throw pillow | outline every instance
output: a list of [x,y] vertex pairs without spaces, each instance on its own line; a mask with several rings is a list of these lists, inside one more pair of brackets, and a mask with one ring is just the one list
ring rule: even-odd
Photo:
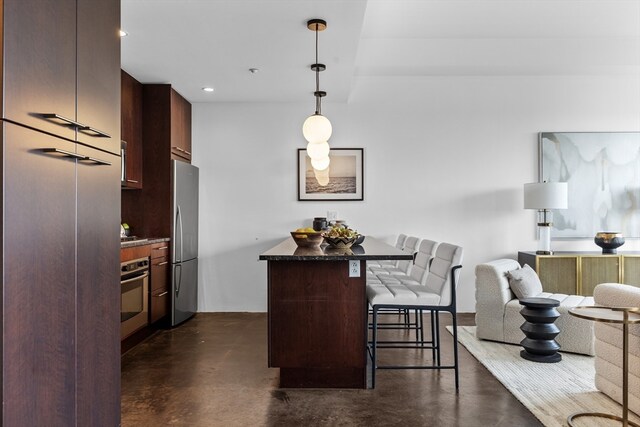
[[535,271],[530,266],[525,264],[522,268],[508,272],[507,276],[511,290],[519,300],[530,297],[534,297],[543,292],[543,288],[539,278]]

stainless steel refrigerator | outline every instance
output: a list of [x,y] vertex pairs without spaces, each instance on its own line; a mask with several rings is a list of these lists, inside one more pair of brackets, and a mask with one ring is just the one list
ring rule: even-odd
[[199,169],[193,165],[180,161],[172,160],[172,199],[173,203],[172,270],[171,326],[174,326],[192,317],[197,310],[198,266],[198,203]]

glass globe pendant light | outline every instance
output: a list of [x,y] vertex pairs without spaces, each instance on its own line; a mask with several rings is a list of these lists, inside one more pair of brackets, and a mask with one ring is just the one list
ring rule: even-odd
[[323,141],[321,142],[309,142],[307,145],[307,155],[312,159],[318,160],[329,156],[330,148],[328,142]]
[[[318,144],[324,143],[328,145],[327,141],[331,137],[332,131],[332,126],[330,122],[321,112],[321,98],[326,96],[326,92],[319,89],[319,72],[326,70],[326,65],[318,63],[318,32],[325,30],[327,26],[326,21],[319,19],[312,19],[307,22],[308,29],[315,32],[315,49],[316,59],[315,63],[311,65],[311,70],[315,72],[316,76],[316,89],[314,93],[316,100],[316,104],[315,113],[307,118],[303,124],[303,135],[310,145],[315,143]],[[308,153],[312,159],[315,158],[308,150]],[[317,145],[316,149],[321,149]]]

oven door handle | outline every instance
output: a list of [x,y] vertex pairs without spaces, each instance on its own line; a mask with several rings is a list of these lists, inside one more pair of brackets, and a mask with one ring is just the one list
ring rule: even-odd
[[124,280],[121,280],[121,285],[129,283],[143,279],[148,277],[149,275],[148,273],[144,273],[144,274],[128,279]]

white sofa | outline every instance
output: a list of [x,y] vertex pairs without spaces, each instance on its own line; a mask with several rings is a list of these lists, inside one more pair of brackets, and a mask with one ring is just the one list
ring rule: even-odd
[[[595,367],[596,371],[595,384],[597,388],[617,402],[622,403],[622,365],[623,361],[622,352],[622,325],[595,322]],[[640,288],[622,284],[607,283],[596,286],[594,293],[594,298],[596,305],[612,307],[640,307]],[[630,325],[629,333],[629,409],[640,416],[640,325]]]
[[[517,344],[525,337],[520,328],[524,320],[520,314],[521,306],[509,287],[509,282],[506,276],[507,272],[520,268],[519,262],[511,259],[501,259],[476,266],[476,336],[481,339]],[[574,295],[554,294],[543,292],[536,297],[552,298],[561,302],[558,310],[561,315],[555,322],[560,331],[556,339],[561,347],[561,351],[594,355],[594,331],[593,322],[568,315],[569,309],[576,306],[594,304],[593,298]]]

